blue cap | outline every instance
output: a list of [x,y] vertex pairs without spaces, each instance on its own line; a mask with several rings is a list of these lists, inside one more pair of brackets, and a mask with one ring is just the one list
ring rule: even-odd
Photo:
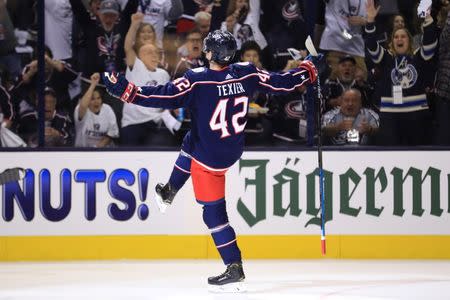
[[120,12],[120,7],[117,1],[115,0],[103,0],[100,5],[99,12],[101,14],[110,13],[119,14]]

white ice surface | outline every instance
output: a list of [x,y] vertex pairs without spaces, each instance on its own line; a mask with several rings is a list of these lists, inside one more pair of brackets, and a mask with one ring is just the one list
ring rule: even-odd
[[450,299],[450,261],[387,260],[249,260],[244,262],[247,292],[240,294],[215,294],[208,292],[206,281],[208,276],[216,275],[225,270],[220,260],[146,260],[144,261],[100,261],[32,263],[28,262],[8,263],[0,263],[0,300],[26,300],[80,299],[84,300],[147,299],[217,300],[296,299],[302,300],[319,299],[373,300],[384,299],[422,299],[426,300],[443,299]]

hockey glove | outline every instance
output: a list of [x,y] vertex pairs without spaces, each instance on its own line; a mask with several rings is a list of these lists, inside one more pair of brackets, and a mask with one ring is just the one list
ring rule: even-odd
[[305,60],[300,63],[299,67],[304,69],[308,71],[309,75],[310,83],[314,83],[317,79],[318,75],[318,72],[314,63],[308,60]]
[[110,73],[106,72],[102,74],[103,83],[104,83],[106,87],[106,91],[112,96],[119,99],[124,102],[128,103],[132,103],[138,90],[138,88],[133,83],[128,81],[123,74],[115,73]]

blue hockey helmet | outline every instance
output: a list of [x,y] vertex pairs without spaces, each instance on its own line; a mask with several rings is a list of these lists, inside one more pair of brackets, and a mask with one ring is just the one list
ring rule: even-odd
[[204,40],[203,47],[203,52],[208,53],[210,50],[212,54],[211,61],[213,61],[223,65],[229,64],[232,60],[234,56],[237,49],[237,45],[236,41],[234,37],[230,32],[226,31],[218,30],[209,33]]

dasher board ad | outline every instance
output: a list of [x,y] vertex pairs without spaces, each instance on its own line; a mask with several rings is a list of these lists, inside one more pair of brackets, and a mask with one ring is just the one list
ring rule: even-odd
[[[26,169],[26,177],[19,182],[11,182],[2,186],[0,236],[141,235],[186,235],[209,234],[202,220],[202,206],[196,202],[190,178],[179,192],[165,214],[160,213],[155,202],[154,186],[159,182],[164,183],[168,180],[178,152],[140,152],[5,152],[1,154],[0,165],[4,168],[21,167]],[[341,151],[323,152],[325,191],[325,217],[327,234],[404,235],[450,235],[450,151]],[[301,152],[245,152],[241,159],[228,170],[226,177],[226,196],[227,208],[231,224],[240,235],[316,235],[320,233],[320,208],[317,151]]]

